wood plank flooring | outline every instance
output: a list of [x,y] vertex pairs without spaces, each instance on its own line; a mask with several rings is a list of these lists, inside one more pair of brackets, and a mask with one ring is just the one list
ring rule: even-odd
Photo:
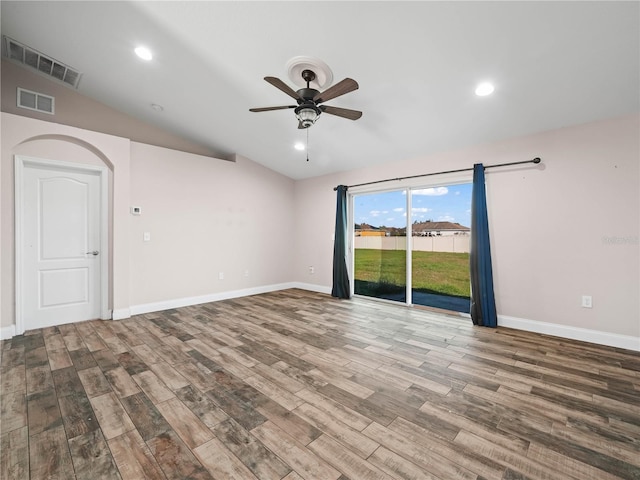
[[240,479],[335,480],[339,479],[582,480],[640,479],[640,353],[511,330],[473,327],[467,318],[359,299],[344,301],[300,290],[290,290],[137,316],[123,321],[93,321],[31,331],[1,343],[0,479]]

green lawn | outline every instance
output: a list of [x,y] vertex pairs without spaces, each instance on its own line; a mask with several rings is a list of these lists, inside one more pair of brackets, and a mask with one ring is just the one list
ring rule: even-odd
[[[413,289],[421,292],[464,297],[470,297],[469,253],[430,252],[414,251],[412,257]],[[405,274],[406,252],[402,250],[355,249],[355,271],[356,293],[375,295],[377,291],[390,293],[402,291],[406,286]]]

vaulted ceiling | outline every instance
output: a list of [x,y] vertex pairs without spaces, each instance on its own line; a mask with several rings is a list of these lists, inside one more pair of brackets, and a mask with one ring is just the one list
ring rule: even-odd
[[[299,179],[470,146],[640,111],[640,2],[404,2],[208,1],[174,2],[21,2],[1,1],[2,33],[83,72],[78,91],[121,111],[213,149],[222,157],[237,153],[295,179]],[[352,121],[325,114],[308,130],[299,130],[292,109],[252,114],[248,108],[291,104],[292,99],[262,79],[266,75],[278,77],[296,89],[287,72],[287,62],[298,55],[319,58],[332,68],[334,83],[348,76],[358,81],[360,89],[326,103],[330,105],[364,111],[361,119]],[[475,96],[474,89],[482,80],[494,83],[496,92],[486,97]],[[137,45],[146,45],[154,54],[152,61],[144,62],[132,53]],[[309,156],[292,148],[297,141],[305,142],[309,134]],[[162,105],[162,113],[152,109],[151,104]]]

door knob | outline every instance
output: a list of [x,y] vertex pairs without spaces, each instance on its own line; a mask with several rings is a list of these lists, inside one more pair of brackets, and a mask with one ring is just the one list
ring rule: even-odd
[[90,254],[94,256],[95,256],[99,255],[99,251],[95,250],[94,251],[88,252],[86,252],[86,254]]

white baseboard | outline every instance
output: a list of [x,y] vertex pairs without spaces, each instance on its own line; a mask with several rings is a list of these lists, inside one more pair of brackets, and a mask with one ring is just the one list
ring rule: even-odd
[[501,315],[498,315],[498,326],[538,333],[603,345],[636,351],[640,351],[640,337],[616,334],[594,330],[568,326]]
[[330,287],[319,285],[311,284],[300,282],[294,282],[290,288],[298,288],[304,290],[320,293],[331,295],[332,287]]
[[130,318],[132,314],[130,308],[125,308],[123,309],[114,309],[112,313],[111,319],[114,320],[120,320]]
[[15,337],[15,324],[9,326],[0,328],[0,340],[4,340],[11,339],[14,335]]
[[201,304],[242,297],[292,288],[296,288],[295,283],[283,283],[245,289],[217,293],[200,296],[183,298],[145,304],[130,306],[130,314],[135,315]]
[[264,286],[238,290],[217,293],[200,296],[175,299],[132,306],[128,309],[114,310],[113,315],[114,320],[129,318],[130,316],[201,304],[254,295],[295,288],[321,293],[331,294],[331,287],[297,282],[291,282],[289,283],[275,284]]

